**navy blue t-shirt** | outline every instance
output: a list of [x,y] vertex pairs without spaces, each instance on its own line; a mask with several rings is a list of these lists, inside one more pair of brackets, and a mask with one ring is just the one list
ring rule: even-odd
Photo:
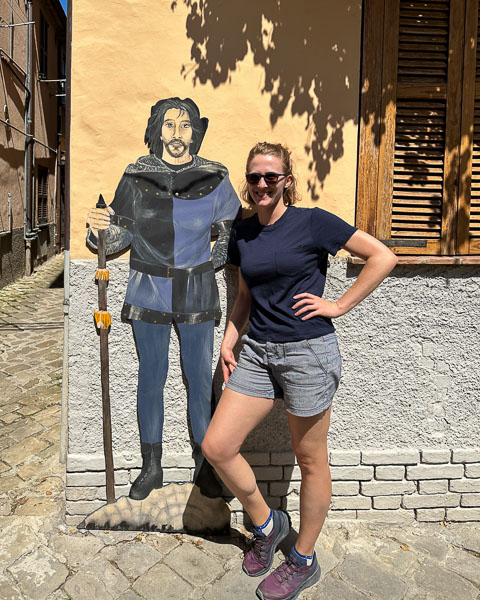
[[251,293],[250,337],[257,341],[284,342],[315,338],[335,331],[330,318],[317,316],[302,322],[301,317],[306,315],[295,316],[292,306],[297,302],[293,298],[297,293],[308,292],[322,297],[325,285],[328,254],[335,255],[357,229],[338,217],[317,207],[312,209],[289,206],[283,215],[272,225],[263,226],[255,215],[236,224],[232,231],[229,248],[229,263],[240,267],[242,275]]

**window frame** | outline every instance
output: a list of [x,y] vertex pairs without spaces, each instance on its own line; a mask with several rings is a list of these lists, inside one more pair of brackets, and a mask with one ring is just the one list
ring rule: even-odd
[[[480,83],[475,83],[478,12],[478,0],[449,0],[449,48],[447,81],[443,91],[447,110],[444,152],[444,176],[442,200],[442,222],[440,238],[434,242],[423,238],[394,239],[390,234],[392,219],[393,155],[397,103],[405,93],[408,97],[408,86],[397,82],[397,68],[400,0],[370,0],[364,3],[363,18],[360,112],[357,174],[356,225],[379,239],[400,256],[402,262],[429,262],[440,264],[456,264],[477,263],[480,259],[480,239],[469,239],[470,184],[472,169],[473,127],[473,109],[475,97],[480,101]],[[434,99],[439,96],[441,86],[424,85],[421,91],[422,97]]]

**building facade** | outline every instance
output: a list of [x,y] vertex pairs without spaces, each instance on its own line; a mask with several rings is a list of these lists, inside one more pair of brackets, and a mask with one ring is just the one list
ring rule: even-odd
[[0,171],[1,183],[0,220],[0,287],[32,271],[34,266],[61,249],[63,242],[64,162],[65,94],[66,18],[59,0],[12,0],[3,3],[0,9],[0,62],[2,85],[0,90],[2,110],[0,126]]
[[[211,122],[200,154],[228,165],[234,188],[241,186],[248,150],[259,140],[279,141],[291,147],[305,207],[319,206],[372,233],[400,255],[400,263],[377,290],[355,310],[335,322],[344,361],[342,382],[334,402],[330,437],[333,495],[330,517],[394,522],[480,520],[480,438],[479,371],[480,261],[477,188],[477,71],[478,0],[449,0],[417,3],[404,0],[377,0],[328,2],[228,3],[220,0],[128,3],[108,2],[100,15],[93,0],[73,0],[72,85],[70,324],[69,361],[69,433],[67,463],[67,517],[73,525],[105,501],[98,339],[91,319],[97,300],[93,278],[97,261],[85,245],[85,218],[101,192],[109,203],[126,165],[147,152],[142,140],[151,105],[168,96],[192,97]],[[110,359],[113,441],[117,494],[126,494],[141,465],[136,417],[136,352],[129,326],[119,320],[129,269],[126,257],[109,262]],[[299,470],[292,453],[285,415],[280,402],[265,422],[249,437],[244,448],[272,505],[286,507],[295,521],[298,516]],[[165,397],[165,480],[175,482],[190,481],[193,469],[186,416],[186,393],[176,343],[173,339]],[[326,298],[335,299],[355,280],[362,266],[359,258],[341,255],[331,259]],[[235,297],[235,269],[228,268],[216,275],[224,314],[216,333],[214,364],[216,397],[223,386],[217,360],[225,319]],[[234,519],[242,520],[239,506],[232,500]],[[125,60],[126,31],[130,49]]]

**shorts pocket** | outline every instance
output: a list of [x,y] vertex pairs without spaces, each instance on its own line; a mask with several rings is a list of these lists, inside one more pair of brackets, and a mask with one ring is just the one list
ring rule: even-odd
[[305,340],[307,346],[323,373],[327,374],[328,370],[328,357],[327,348],[323,337],[318,338],[310,339]]

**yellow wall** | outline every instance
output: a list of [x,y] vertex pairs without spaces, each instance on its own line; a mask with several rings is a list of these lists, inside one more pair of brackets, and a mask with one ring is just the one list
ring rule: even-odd
[[360,53],[361,2],[321,0],[280,0],[276,2],[204,0],[204,14],[198,15],[198,3],[185,0],[103,0],[100,11],[98,0],[73,0],[71,167],[71,258],[92,258],[85,244],[85,216],[101,192],[109,203],[126,165],[149,152],[142,141],[151,106],[159,99],[171,96],[191,97],[211,122],[199,155],[222,162],[229,168],[233,185],[238,188],[242,180],[248,150],[259,140],[284,142],[292,150],[300,182],[303,206],[321,206],[354,223]]

